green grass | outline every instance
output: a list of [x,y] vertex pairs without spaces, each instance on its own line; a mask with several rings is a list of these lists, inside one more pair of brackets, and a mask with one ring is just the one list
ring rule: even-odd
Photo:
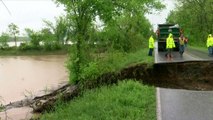
[[156,120],[156,107],[155,88],[143,85],[138,82],[130,81],[124,81],[126,82],[121,82],[117,85],[114,85],[110,87],[104,87],[88,91],[85,92],[82,96],[75,99],[66,104],[62,103],[58,104],[55,111],[51,113],[47,113],[42,116],[40,120]]
[[[94,80],[103,74],[111,72],[116,72],[121,70],[122,69],[142,63],[147,63],[145,64],[153,65],[154,61],[154,57],[152,57],[148,56],[148,49],[142,49],[132,53],[124,53],[116,51],[109,53],[105,53],[101,55],[93,55],[98,58],[91,62],[89,62],[83,67],[81,76],[82,78],[82,80]],[[72,84],[73,80],[71,77],[71,82]]]
[[154,63],[154,57],[152,57],[148,56],[148,49],[140,49],[142,50],[138,50],[138,51],[133,53],[129,53],[125,55],[119,59],[115,59],[114,62],[116,63],[113,63],[118,65],[117,68],[117,69],[121,69],[127,66],[129,66],[135,64],[143,63],[147,63],[151,64]]
[[[114,53],[107,55],[106,59],[101,59],[103,60],[99,61],[100,66],[103,66],[103,68],[111,68],[105,72],[109,72],[118,71],[122,69],[130,66],[135,65],[142,63],[146,63],[152,65],[154,62],[154,57],[152,57],[148,56],[148,49],[142,49],[135,52],[131,53]],[[104,71],[103,69],[102,71]]]

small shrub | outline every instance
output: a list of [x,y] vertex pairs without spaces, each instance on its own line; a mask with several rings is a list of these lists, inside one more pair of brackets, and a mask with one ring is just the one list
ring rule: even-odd
[[83,68],[81,76],[82,79],[86,79],[93,80],[97,78],[100,74],[100,73],[97,63],[93,62],[90,62],[87,66]]
[[31,50],[32,48],[29,44],[25,43],[21,43],[19,47],[19,49],[24,51],[27,50]]

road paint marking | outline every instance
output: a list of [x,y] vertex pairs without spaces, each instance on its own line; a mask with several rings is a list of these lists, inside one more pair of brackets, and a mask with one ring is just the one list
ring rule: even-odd
[[158,87],[156,88],[157,96],[157,120],[162,120],[162,116],[160,115],[162,114],[161,110],[161,106],[160,93],[160,88]]

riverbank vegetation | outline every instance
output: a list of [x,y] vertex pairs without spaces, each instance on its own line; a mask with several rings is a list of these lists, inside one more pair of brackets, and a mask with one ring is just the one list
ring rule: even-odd
[[56,111],[54,111],[50,113],[48,113],[41,117],[41,120],[64,120],[68,119],[79,120],[93,120],[122,119],[126,119],[133,120],[138,119],[151,120],[155,120],[156,118],[156,114],[155,107],[156,109],[155,89],[156,88],[152,87],[145,86],[138,82],[134,82],[134,80],[130,80],[132,81],[127,81],[119,82],[118,85],[108,86],[103,87],[91,90],[85,92],[82,96],[75,98],[76,99],[67,103],[61,102],[59,102],[55,107]]

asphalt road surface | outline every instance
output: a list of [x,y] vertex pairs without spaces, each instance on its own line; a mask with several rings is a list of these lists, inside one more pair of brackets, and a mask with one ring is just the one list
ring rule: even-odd
[[158,51],[156,47],[154,51],[155,53],[155,62],[156,64],[163,63],[181,62],[192,61],[213,61],[213,57],[209,57],[207,51],[207,50],[206,48],[206,52],[201,51],[193,49],[187,48],[184,53],[183,56],[180,56],[179,52],[176,51],[172,52],[173,57],[171,59],[166,57],[165,56],[166,52],[158,52]]
[[171,89],[157,88],[158,104],[158,120],[213,120],[213,91],[199,91],[181,90]]
[[[157,103],[158,108],[157,112],[158,116],[158,120],[213,120],[213,91],[197,91],[183,90],[171,89],[157,88]],[[182,57],[178,52],[173,52],[173,58],[169,59],[165,57],[166,52],[158,52],[156,47],[155,52],[155,64],[168,63],[182,62],[193,61],[213,61],[213,57],[210,57],[209,58],[207,48],[205,52],[193,49],[187,48]]]

